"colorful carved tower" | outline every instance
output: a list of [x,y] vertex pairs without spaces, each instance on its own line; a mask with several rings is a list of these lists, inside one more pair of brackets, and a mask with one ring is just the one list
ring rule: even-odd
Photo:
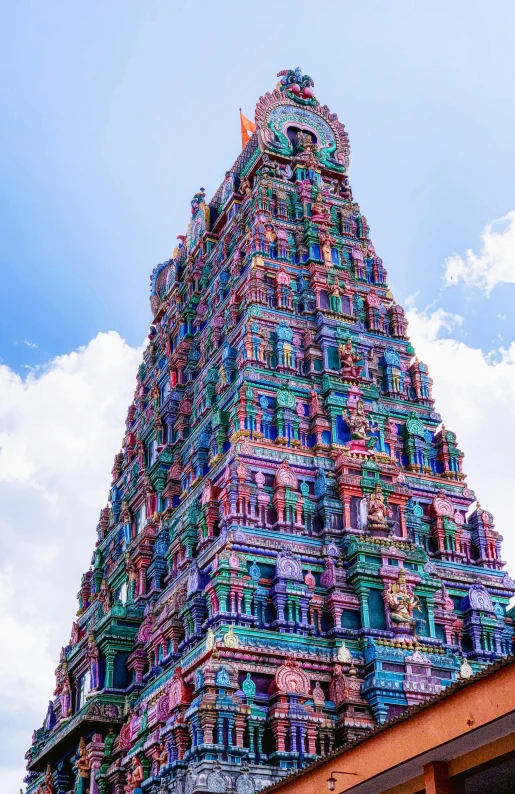
[[189,227],[170,260],[156,267],[151,278],[152,323],[121,450],[115,457],[108,505],[101,512],[92,567],[82,578],[77,619],[56,671],[56,688],[42,728],[36,730],[28,754],[27,792],[86,794],[230,792],[249,794],[437,693],[453,681],[512,651],[512,621],[505,611],[515,585],[505,572],[492,515],[478,506],[462,472],[462,452],[434,409],[427,367],[414,356],[403,311],[388,290],[385,269],[370,240],[367,222],[354,198],[348,181],[349,143],[343,124],[314,96],[313,81],[298,70],[281,72],[278,87],[260,99],[255,114],[257,128],[209,204],[202,189],[193,197]]

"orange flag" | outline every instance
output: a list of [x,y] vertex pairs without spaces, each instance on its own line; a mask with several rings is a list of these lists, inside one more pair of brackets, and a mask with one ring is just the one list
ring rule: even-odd
[[241,138],[242,136],[242,149],[244,149],[254,131],[256,130],[256,125],[245,116],[243,114],[240,107]]

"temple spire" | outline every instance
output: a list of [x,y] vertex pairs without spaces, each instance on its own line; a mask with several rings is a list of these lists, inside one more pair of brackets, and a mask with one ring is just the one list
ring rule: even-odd
[[502,568],[501,539],[491,513],[481,507],[463,472],[463,453],[435,407],[428,367],[414,356],[403,308],[392,299],[384,263],[372,243],[369,226],[348,182],[349,142],[344,125],[315,97],[313,80],[298,68],[281,72],[279,85],[258,100],[254,124],[240,112],[243,149],[210,200],[202,187],[185,208],[185,226],[173,255],[152,271],[150,301],[152,323],[127,417],[122,449],[115,457],[108,505],[100,511],[92,568],[83,575],[70,642],[61,651],[53,697],[28,754],[27,793],[172,790],[252,793],[434,696],[454,682],[513,651],[513,620],[506,612],[515,584]]

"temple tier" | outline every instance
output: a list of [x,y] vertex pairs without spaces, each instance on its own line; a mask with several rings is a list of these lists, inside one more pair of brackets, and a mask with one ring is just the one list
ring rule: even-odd
[[257,128],[209,204],[202,189],[192,198],[190,223],[171,259],[156,267],[151,278],[152,325],[128,415],[122,451],[115,457],[108,505],[101,512],[92,567],[82,578],[77,619],[56,671],[56,688],[42,728],[36,730],[27,757],[29,794],[86,794],[230,792],[250,794],[421,702],[512,649],[512,621],[505,611],[515,586],[504,569],[492,515],[478,505],[462,471],[462,452],[434,409],[427,367],[414,356],[403,311],[387,288],[385,267],[370,240],[368,226],[348,182],[349,144],[343,124],[315,98],[312,79],[296,69],[282,72],[277,88],[260,99],[255,114]]

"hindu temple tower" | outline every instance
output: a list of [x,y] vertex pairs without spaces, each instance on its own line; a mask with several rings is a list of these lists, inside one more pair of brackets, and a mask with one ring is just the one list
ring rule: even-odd
[[433,404],[430,375],[410,344],[405,314],[388,289],[386,270],[371,241],[368,224],[348,184],[349,142],[344,126],[314,95],[313,81],[298,69],[281,72],[279,85],[257,102],[254,132],[209,202],[202,189],[192,198],[190,223],[171,259],[155,267],[151,277],[152,325],[127,417],[122,449],[115,457],[107,506],[101,510],[92,565],[80,582],[77,617],[56,671],[56,686],[42,727],[35,731],[28,755],[28,794],[222,793],[250,794],[440,692],[448,684],[513,651],[513,629],[506,608],[515,586],[503,569],[500,540],[491,514],[477,505],[463,473],[463,455]]

